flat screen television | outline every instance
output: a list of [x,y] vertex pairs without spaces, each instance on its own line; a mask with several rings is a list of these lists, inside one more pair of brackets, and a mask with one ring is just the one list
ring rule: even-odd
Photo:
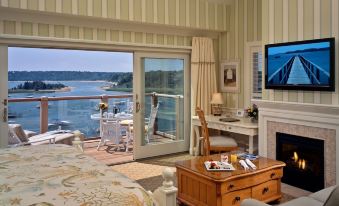
[[300,90],[327,91],[334,91],[335,67],[335,38],[323,38],[325,39],[320,39],[282,43],[265,45],[265,89]]

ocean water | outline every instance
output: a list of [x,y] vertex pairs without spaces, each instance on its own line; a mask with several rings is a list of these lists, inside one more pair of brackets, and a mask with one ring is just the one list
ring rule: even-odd
[[[67,121],[71,124],[60,126],[66,130],[79,130],[84,133],[87,138],[99,136],[99,120],[91,120],[91,115],[98,113],[97,106],[101,100],[66,100],[64,101],[50,101],[49,104],[48,117],[49,124],[56,124],[49,126],[49,130],[59,129],[56,123],[62,121]],[[44,93],[13,93],[9,94],[9,99],[18,98],[27,98],[28,96],[37,97],[45,96],[50,97],[73,96],[93,96],[105,94],[108,95],[114,95],[131,94],[133,93],[110,91],[105,91],[100,87],[109,85],[109,82],[89,81],[58,81],[61,83],[72,88],[71,91],[64,92]],[[19,103],[9,103],[9,123],[18,123],[22,125],[24,129],[39,132],[40,124],[40,111],[39,106],[40,102],[21,102]],[[158,130],[163,131],[175,131],[176,120],[175,105],[175,101],[172,99],[163,99],[159,98],[160,105],[158,115]],[[110,111],[115,104],[121,111],[127,111],[127,105],[132,102],[132,98],[117,99],[109,99],[109,105]],[[149,117],[151,98],[147,96],[146,101],[146,108],[145,117]],[[12,88],[21,83],[16,81],[10,81],[7,87]]]

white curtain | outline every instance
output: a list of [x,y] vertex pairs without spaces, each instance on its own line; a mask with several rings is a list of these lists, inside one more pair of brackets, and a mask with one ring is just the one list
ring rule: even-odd
[[[192,111],[191,114],[195,116],[195,108],[198,106],[203,110],[205,114],[211,114],[211,107],[210,103],[211,99],[213,93],[217,92],[217,88],[216,73],[214,53],[213,47],[213,43],[212,39],[203,37],[193,37],[192,42],[191,68],[191,90],[192,94],[191,99],[191,106]],[[191,133],[191,140],[190,151],[192,154],[194,148],[196,144],[194,131],[192,128]],[[196,154],[198,152],[194,152]]]

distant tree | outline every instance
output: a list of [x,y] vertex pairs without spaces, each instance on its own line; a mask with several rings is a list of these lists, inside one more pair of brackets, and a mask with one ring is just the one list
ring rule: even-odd
[[66,85],[59,83],[52,84],[48,83],[45,83],[41,81],[35,81],[29,82],[31,81],[27,81],[11,89],[14,90],[32,90],[36,91],[41,90],[50,90],[61,89],[65,87],[66,87]]

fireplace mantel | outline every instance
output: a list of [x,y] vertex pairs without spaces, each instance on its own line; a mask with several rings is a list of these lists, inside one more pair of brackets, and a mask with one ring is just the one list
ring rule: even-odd
[[259,128],[258,145],[259,155],[271,158],[275,158],[275,132],[283,131],[288,134],[303,136],[311,138],[324,139],[325,143],[324,145],[327,156],[325,156],[325,162],[326,168],[330,170],[326,176],[326,186],[337,184],[339,181],[339,105],[310,104],[304,103],[286,102],[282,102],[262,100],[251,100],[254,104],[258,105],[259,111]]
[[339,115],[339,105],[316,104],[305,103],[291,102],[273,101],[263,100],[251,99],[252,103],[257,104],[259,108],[263,110],[266,109],[283,110],[294,111],[311,113],[328,114],[333,116],[334,115]]

